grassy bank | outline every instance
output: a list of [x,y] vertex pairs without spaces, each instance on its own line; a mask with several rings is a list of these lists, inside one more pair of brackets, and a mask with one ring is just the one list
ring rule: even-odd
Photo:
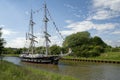
[[100,57],[96,57],[94,58],[99,59],[112,60],[120,60],[120,52],[107,52],[109,53],[104,53],[99,56]]
[[70,58],[83,59],[90,59],[103,60],[111,60],[120,61],[120,52],[107,52],[109,53],[104,53],[97,57],[92,57],[88,58],[82,57],[77,57],[67,56],[63,58],[65,58],[72,59]]
[[1,54],[4,56],[13,56],[18,57],[20,55],[18,54]]
[[30,67],[25,67],[17,66],[9,62],[4,61],[0,61],[0,80],[78,80],[76,79],[68,76],[64,76],[57,74],[51,73],[39,70],[40,69],[34,69]]

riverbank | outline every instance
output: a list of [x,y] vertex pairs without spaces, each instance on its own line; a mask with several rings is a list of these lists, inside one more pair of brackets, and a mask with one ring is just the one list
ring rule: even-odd
[[66,76],[65,76],[53,73],[43,71],[38,69],[34,69],[30,67],[26,67],[18,66],[9,62],[5,61],[0,61],[0,79],[3,80],[78,80],[72,77]]
[[10,57],[10,56],[15,57],[19,57],[19,54],[2,54],[3,56]]
[[115,63],[120,64],[120,52],[110,52],[108,53],[104,53],[97,57],[92,57],[88,58],[82,57],[77,57],[67,56],[62,58],[62,60],[66,60],[75,61],[79,61],[90,62],[94,62],[107,63]]
[[93,57],[93,59],[98,59],[107,60],[111,60],[120,61],[120,52],[106,52],[108,53],[104,53],[97,57]]

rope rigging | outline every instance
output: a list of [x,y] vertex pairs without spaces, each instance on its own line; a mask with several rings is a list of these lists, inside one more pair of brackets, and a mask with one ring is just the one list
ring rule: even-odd
[[[57,32],[60,38],[64,41],[64,38],[60,32],[57,26],[50,13],[47,7],[46,10],[48,14],[47,14],[54,27],[54,28]],[[29,24],[30,22],[29,26],[28,31],[28,33],[26,33],[26,42],[27,44],[28,40],[30,37],[31,36],[34,38],[36,38],[36,36],[30,34],[31,26],[30,28],[31,24],[34,25],[35,23],[34,22],[30,20]],[[39,12],[43,9],[41,8],[39,9],[31,12],[34,14],[41,13]],[[51,36],[47,33],[44,34],[48,34],[46,35]],[[35,44],[32,45],[35,46]],[[35,42],[37,42],[36,40]],[[32,39],[32,41],[33,41],[33,40]],[[26,44],[25,43],[25,45],[26,45]],[[30,45],[29,44],[29,46],[30,46]]]
[[48,15],[50,18],[56,30],[60,36],[63,40],[64,42],[64,38],[60,32],[56,24],[55,23],[55,22],[51,16],[49,10],[47,8]]

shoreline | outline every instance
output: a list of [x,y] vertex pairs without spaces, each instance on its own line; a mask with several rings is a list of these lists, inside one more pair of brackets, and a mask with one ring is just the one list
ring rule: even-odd
[[16,65],[10,62],[6,61],[2,60],[4,61],[0,61],[0,66],[1,64],[0,69],[0,76],[1,80],[35,80],[33,79],[40,80],[79,80],[75,78],[74,77],[62,75],[49,72],[36,69],[35,69],[31,67],[24,67]]
[[61,60],[72,61],[77,61],[86,62],[90,62],[103,63],[107,63],[120,64],[120,60],[109,60],[105,59],[107,60],[103,59],[104,60],[100,59],[91,59],[87,58],[89,59],[85,58],[61,58]]

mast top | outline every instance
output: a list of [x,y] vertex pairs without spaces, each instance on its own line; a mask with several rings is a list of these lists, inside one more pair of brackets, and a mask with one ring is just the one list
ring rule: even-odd
[[47,34],[48,34],[47,31],[47,24],[49,20],[47,17],[47,10],[46,1],[44,4],[44,23],[45,31],[44,32],[46,45],[46,54],[45,52],[46,56],[47,56],[49,52],[49,40],[50,42],[49,37]]
[[32,8],[31,11],[30,20],[32,20],[33,19]]

